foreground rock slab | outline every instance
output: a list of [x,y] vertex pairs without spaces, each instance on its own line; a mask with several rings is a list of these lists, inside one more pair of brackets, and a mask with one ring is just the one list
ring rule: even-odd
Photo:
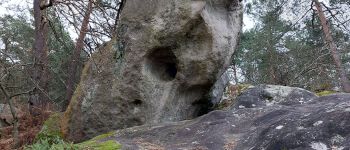
[[116,37],[96,52],[84,69],[81,81],[73,97],[62,122],[63,132],[65,137],[76,142],[95,136],[113,129],[120,129],[139,125],[192,119],[203,114],[207,113],[211,104],[207,94],[216,80],[220,76],[231,61],[231,57],[237,45],[237,41],[242,24],[242,8],[239,0],[127,0],[121,16]]
[[122,149],[201,149],[218,150],[222,149],[239,150],[282,150],[286,149],[301,150],[325,150],[329,149],[340,150],[345,150],[350,149],[350,94],[337,94],[329,96],[314,98],[302,104],[282,105],[278,104],[251,108],[246,108],[224,111],[214,111],[193,120],[157,125],[159,126],[140,126],[117,131],[112,135],[100,140],[115,140],[122,144]]

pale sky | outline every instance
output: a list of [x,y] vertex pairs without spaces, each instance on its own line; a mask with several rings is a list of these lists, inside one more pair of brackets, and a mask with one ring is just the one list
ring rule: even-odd
[[10,15],[17,13],[17,11],[13,10],[10,9],[16,7],[16,5],[22,7],[20,8],[27,9],[21,12],[24,13],[30,13],[28,12],[23,12],[26,11],[30,8],[32,8],[32,3],[31,5],[30,0],[0,0],[0,16],[2,16],[6,14],[12,14]]
[[[17,5],[21,6],[23,8],[22,12],[20,9],[21,12],[29,15],[26,17],[31,17],[29,14],[28,9],[31,8],[32,8],[32,0],[0,0],[0,4],[2,3],[4,4],[0,5],[0,16],[2,16],[5,14],[14,14],[19,12],[8,9]],[[243,22],[244,22],[243,26],[243,30],[249,29],[253,27],[254,27],[254,23],[253,19],[248,16],[244,15],[243,18]],[[323,3],[328,4],[329,0],[319,0],[321,2],[325,2]],[[76,35],[73,30],[71,33],[73,38],[77,36]],[[307,1],[311,1],[309,0],[304,0]],[[245,1],[250,1],[248,0],[247,0]]]

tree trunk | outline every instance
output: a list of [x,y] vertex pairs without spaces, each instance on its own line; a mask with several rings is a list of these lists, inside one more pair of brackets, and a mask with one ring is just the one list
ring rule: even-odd
[[275,51],[273,47],[269,42],[268,44],[268,48],[267,46],[268,52],[268,66],[269,64],[268,69],[269,76],[268,80],[269,84],[278,84],[276,80],[277,80],[276,77],[276,73],[275,68],[276,60],[274,52]]
[[233,69],[232,67],[234,74],[234,80],[236,85],[240,84],[239,83],[238,77],[237,74],[237,66],[235,62],[233,65]]
[[69,67],[69,74],[66,83],[67,88],[66,93],[66,103],[65,103],[63,108],[65,109],[69,103],[74,91],[75,84],[77,81],[76,72],[77,74],[77,68],[80,63],[80,55],[82,50],[84,46],[84,39],[86,35],[88,28],[89,21],[91,13],[92,13],[93,5],[93,0],[89,0],[88,6],[83,19],[81,27],[79,36],[76,42],[75,48],[72,55]]
[[31,95],[29,100],[32,107],[31,108],[42,108],[46,107],[49,99],[48,94],[48,80],[49,76],[48,71],[48,49],[47,45],[48,27],[48,23],[46,11],[46,8],[41,8],[40,6],[41,0],[34,0],[33,3],[34,12],[35,34],[35,39],[32,52],[33,58],[33,67],[31,70],[31,77],[34,84],[36,88]]
[[313,0],[313,2],[314,2],[320,19],[322,26],[326,42],[329,46],[334,62],[336,66],[337,71],[340,77],[341,82],[342,86],[344,92],[350,93],[350,83],[347,77],[346,76],[346,72],[343,66],[342,65],[340,57],[335,43],[331,34],[331,32],[329,26],[328,26],[326,18],[319,1],[317,0]]

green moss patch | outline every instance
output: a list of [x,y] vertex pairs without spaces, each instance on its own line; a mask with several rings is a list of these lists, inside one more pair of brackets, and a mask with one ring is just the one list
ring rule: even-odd
[[116,150],[121,149],[121,145],[118,142],[111,140],[101,142],[93,140],[91,140],[78,144],[77,145],[78,147],[82,149],[95,150]]
[[63,136],[63,135],[60,128],[60,122],[62,118],[62,114],[60,113],[54,113],[45,121],[41,130],[38,134],[36,138],[37,141],[45,139],[51,139],[62,138]]
[[83,149],[96,150],[108,150],[106,149],[116,150],[121,149],[121,145],[117,142],[113,140],[101,141],[102,140],[112,136],[117,132],[113,131],[108,133],[100,135],[94,138],[89,140],[82,143],[76,144],[79,148]]
[[325,90],[326,91],[322,91],[315,94],[318,96],[325,96],[330,95],[338,92],[335,91]]
[[[122,146],[117,141],[111,140],[102,141],[102,140],[112,136],[116,133],[114,132],[115,131],[100,135],[92,139],[78,144],[74,144],[69,142],[64,141],[64,140],[56,135],[49,138],[48,138],[46,134],[46,138],[43,134],[42,136],[37,142],[32,145],[25,147],[25,150],[76,150],[117,150],[121,149]],[[52,118],[56,118],[56,114],[54,117],[49,117]]]
[[25,145],[24,150],[81,150],[81,148],[77,146],[72,143],[67,142],[62,139],[58,138],[50,139],[41,139],[35,143],[31,145],[26,146]]
[[112,136],[115,135],[116,131],[111,131],[111,132],[97,136],[90,140],[96,140],[94,141],[104,139]]

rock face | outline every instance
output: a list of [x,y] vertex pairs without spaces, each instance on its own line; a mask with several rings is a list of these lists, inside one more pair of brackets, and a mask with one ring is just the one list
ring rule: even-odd
[[233,104],[234,105],[230,108],[234,110],[241,108],[250,108],[275,105],[277,104],[282,105],[287,105],[289,106],[298,104],[302,104],[313,99],[317,97],[315,94],[309,91],[300,88],[283,86],[275,85],[259,85],[257,86],[248,88],[243,92],[234,100]]
[[[210,92],[211,97],[211,101],[213,104],[217,104],[221,102],[225,96],[226,93],[225,93],[227,89],[228,89],[230,85],[234,85],[230,82],[234,81],[234,75],[233,77],[234,71],[230,68],[229,68],[220,76],[214,84]],[[238,83],[233,83],[236,84]]]
[[164,0],[127,0],[122,15],[118,30],[118,36],[108,43],[95,54],[84,70],[81,81],[73,97],[62,122],[63,133],[69,140],[80,141],[113,129],[119,129],[139,125],[190,119],[206,113],[211,105],[208,94],[213,84],[220,75],[229,64],[236,45],[242,22],[242,10],[239,0],[178,0],[174,1]]
[[260,85],[254,86],[247,84],[240,84],[236,85],[228,84],[225,89],[220,100],[212,103],[215,105],[214,109],[222,110],[226,110],[230,109],[235,110],[241,108],[252,108],[256,107],[269,106],[277,104],[282,105],[287,105],[302,104],[317,97],[317,95],[307,90],[295,87],[291,87],[275,85]]
[[[13,118],[10,110],[10,106],[7,104],[0,104],[0,128],[5,127],[12,125],[14,119]],[[20,112],[16,107],[15,110],[16,112]]]
[[[286,149],[301,150],[346,150],[350,149],[350,94],[337,94],[321,97],[308,96],[310,93],[304,92],[297,97],[301,98],[304,93],[308,97],[303,104],[291,103],[276,103],[273,105],[268,105],[270,102],[251,108],[235,108],[225,111],[214,111],[193,120],[164,124],[156,126],[142,126],[130,128],[118,131],[112,135],[100,140],[115,140],[122,144],[122,149],[188,149],[219,150],[223,149],[234,150],[282,150]],[[261,102],[260,98],[255,96],[249,97],[243,94],[244,97],[249,98],[256,103]],[[242,100],[238,96],[237,103]],[[293,99],[292,93],[291,97],[285,99]]]

